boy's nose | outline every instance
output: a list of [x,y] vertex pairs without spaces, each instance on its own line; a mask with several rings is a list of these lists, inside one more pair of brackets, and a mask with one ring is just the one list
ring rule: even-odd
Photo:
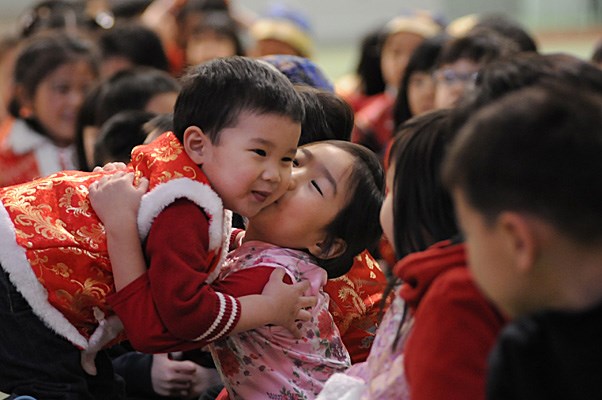
[[281,172],[279,166],[269,165],[264,169],[264,171],[262,175],[263,179],[268,180],[266,181],[279,182],[281,179]]

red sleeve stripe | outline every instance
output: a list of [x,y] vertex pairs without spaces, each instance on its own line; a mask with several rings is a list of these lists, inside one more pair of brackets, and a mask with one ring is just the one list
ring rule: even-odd
[[219,327],[222,329],[218,329],[218,333],[210,337],[207,341],[212,342],[220,338],[229,334],[235,325],[238,321],[240,313],[240,308],[238,302],[235,298],[230,296],[225,297],[230,301],[227,308],[229,312],[229,317],[222,326]]

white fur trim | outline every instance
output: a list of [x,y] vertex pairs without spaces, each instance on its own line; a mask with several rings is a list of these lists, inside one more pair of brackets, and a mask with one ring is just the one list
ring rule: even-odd
[[229,210],[224,210],[223,236],[223,245],[217,266],[214,269],[207,277],[206,281],[210,284],[218,277],[221,271],[221,267],[226,257],[228,252],[232,226],[232,212]]
[[52,330],[64,337],[75,345],[85,349],[88,345],[87,341],[70,322],[66,319],[64,315],[55,308],[48,302],[47,291],[40,283],[34,273],[27,258],[25,250],[16,243],[15,228],[3,204],[0,204],[0,263],[9,276],[10,280],[27,301],[36,315]]
[[154,220],[161,211],[170,204],[179,198],[186,198],[193,202],[206,211],[211,217],[209,228],[209,250],[214,250],[220,247],[224,240],[225,233],[223,229],[224,217],[223,204],[221,199],[213,190],[209,185],[194,181],[188,178],[178,178],[159,185],[150,191],[142,197],[138,218],[138,228],[140,236],[143,240],[147,236]]

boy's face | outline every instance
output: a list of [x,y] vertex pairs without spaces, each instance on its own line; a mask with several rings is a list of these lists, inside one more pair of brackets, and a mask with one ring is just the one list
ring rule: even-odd
[[468,253],[469,267],[478,286],[497,305],[513,316],[516,312],[516,306],[520,301],[521,293],[524,289],[525,281],[521,276],[517,267],[517,253],[514,248],[515,241],[512,234],[501,221],[496,221],[492,224],[488,224],[483,215],[471,206],[467,201],[462,190],[455,188],[453,194],[457,216],[464,235]]
[[318,142],[299,147],[292,173],[291,182],[286,193],[274,203],[264,209],[249,221],[246,238],[250,240],[259,240],[285,247],[299,249],[307,249],[313,254],[319,257],[323,256],[320,244],[325,238],[327,225],[331,223],[346,204],[349,185],[349,176],[355,160],[351,154],[330,144]]
[[295,158],[297,144],[300,134],[300,124],[284,116],[273,114],[260,114],[242,113],[239,117],[236,125],[222,130],[217,144],[212,143],[206,136],[201,149],[192,159],[200,165],[213,187],[224,203],[224,207],[245,217],[251,217],[280,197],[286,191],[289,184],[293,159]]

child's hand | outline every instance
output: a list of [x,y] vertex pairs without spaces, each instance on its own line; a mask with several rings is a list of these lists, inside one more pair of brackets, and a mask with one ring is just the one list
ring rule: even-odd
[[110,162],[101,167],[100,166],[96,166],[93,170],[93,172],[109,172],[119,170],[127,170],[127,166],[125,163],[121,162]]
[[146,192],[148,188],[148,180],[144,178],[140,179],[139,187],[135,187],[133,183],[135,173],[122,171],[109,175],[105,176],[92,184],[89,189],[89,198],[94,210],[107,229],[110,228],[119,228],[122,224],[136,222],[137,215],[140,204],[141,198]]
[[311,313],[305,309],[315,306],[318,299],[314,296],[303,296],[304,292],[309,288],[309,282],[303,282],[290,285],[283,282],[284,270],[277,267],[272,273],[268,282],[264,288],[262,294],[273,299],[272,303],[276,309],[276,320],[272,321],[273,324],[281,326],[287,329],[297,338],[301,338],[302,334],[297,325],[297,321],[307,321],[311,319]]

